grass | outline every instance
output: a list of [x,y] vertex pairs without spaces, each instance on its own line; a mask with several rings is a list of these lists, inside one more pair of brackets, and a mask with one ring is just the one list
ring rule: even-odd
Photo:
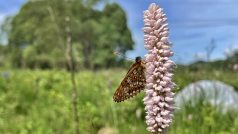
[[[72,134],[72,120],[71,97],[71,87],[68,73],[64,71],[54,70],[49,71],[35,70],[11,70],[7,71],[2,69],[0,79],[0,133],[7,134]],[[121,80],[124,76],[127,70],[117,69],[109,70],[95,72],[87,71],[80,72],[76,75],[79,96],[78,103],[80,122],[80,132],[84,134],[95,134],[103,128],[111,128],[116,134],[148,134],[144,120],[144,106],[142,101],[143,93],[132,99],[123,103],[113,103],[112,98],[113,94]],[[200,102],[194,107],[188,104],[187,106],[176,111],[174,118],[174,122],[169,130],[169,134],[235,134],[238,130],[238,114],[234,111],[224,114],[217,111],[211,106]],[[221,80],[237,87],[237,76],[233,73],[227,73],[218,72],[222,75],[216,75],[216,71],[210,73],[209,77],[205,72],[186,72],[187,70],[177,69],[175,80],[179,87],[177,91],[189,83],[203,78],[207,75],[207,79],[211,78]]]

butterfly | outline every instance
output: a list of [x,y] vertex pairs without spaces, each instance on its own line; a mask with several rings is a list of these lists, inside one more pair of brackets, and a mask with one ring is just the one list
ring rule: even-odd
[[145,76],[145,62],[140,58],[142,57],[136,57],[135,62],[130,68],[127,73],[125,77],[122,81],[117,89],[114,94],[113,99],[116,102],[120,102],[130,98],[136,95],[141,91],[144,90],[146,81]]

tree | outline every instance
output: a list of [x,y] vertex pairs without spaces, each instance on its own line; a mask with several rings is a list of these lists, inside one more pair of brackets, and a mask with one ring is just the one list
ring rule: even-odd
[[214,39],[211,39],[210,46],[209,44],[206,48],[206,51],[207,61],[210,62],[212,53],[213,53],[216,47],[216,43]]
[[[66,66],[66,60],[64,55],[66,46],[65,45],[66,40],[65,25],[65,17],[70,16],[70,24],[72,36],[72,42],[75,53],[78,57],[74,60],[80,61],[83,67],[91,69],[95,69],[105,67],[110,67],[114,65],[118,65],[118,61],[114,55],[112,54],[115,50],[125,54],[127,50],[132,50],[134,44],[132,40],[131,33],[127,25],[126,14],[118,4],[106,4],[104,9],[100,11],[93,8],[99,0],[92,0],[88,1],[80,0],[69,1],[61,0],[41,0],[43,1],[31,2],[27,2],[22,8],[18,14],[12,18],[11,27],[8,35],[9,43],[9,47],[12,53],[12,62],[14,66],[19,67],[19,66],[49,68],[56,68]],[[30,45],[30,49],[34,48],[34,52],[36,56],[31,57],[31,54],[22,55]],[[29,63],[28,58],[35,63]],[[67,7],[65,2],[68,2]]]

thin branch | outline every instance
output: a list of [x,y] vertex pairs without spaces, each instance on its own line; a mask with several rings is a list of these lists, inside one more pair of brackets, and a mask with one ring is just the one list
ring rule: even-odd
[[75,75],[74,56],[73,58],[72,43],[71,39],[72,37],[70,27],[69,25],[70,19],[71,18],[67,17],[65,18],[66,22],[67,26],[66,25],[67,39],[67,43],[66,54],[67,58],[70,71],[72,87],[72,107],[73,111],[74,127],[74,134],[79,134],[79,120],[77,104],[78,104],[77,101],[78,97],[76,84]]

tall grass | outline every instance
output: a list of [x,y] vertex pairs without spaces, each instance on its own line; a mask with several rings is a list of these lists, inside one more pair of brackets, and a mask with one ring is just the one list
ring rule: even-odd
[[[29,70],[9,70],[11,71],[0,70],[0,133],[7,134],[69,134],[73,133],[72,122],[73,118],[71,108],[71,90],[69,78],[70,77],[68,73],[64,71],[43,71],[37,70],[33,71]],[[146,127],[144,120],[144,106],[142,101],[143,93],[136,97],[128,101],[121,103],[113,103],[112,96],[124,75],[127,71],[118,69],[119,70],[111,70],[95,72],[85,71],[76,74],[76,78],[77,82],[80,86],[79,93],[78,104],[80,119],[80,133],[87,134],[95,134],[103,128],[109,128],[113,129],[115,133],[122,134],[147,134]],[[210,105],[198,103],[196,106],[189,105],[176,111],[173,124],[168,133],[175,134],[235,134],[238,130],[238,117],[236,112],[231,112],[224,114],[218,112]],[[187,79],[183,80],[184,76],[178,77],[177,75],[176,80],[186,83]]]
[[175,111],[175,122],[173,123],[173,127],[170,128],[170,134],[192,134],[190,133],[197,134],[236,134],[238,130],[238,115],[237,111],[234,111],[228,110],[225,112],[223,108],[226,108],[220,105],[213,105],[208,101],[209,99],[203,92],[199,92],[197,96],[192,99],[183,102],[182,107],[181,107]]

